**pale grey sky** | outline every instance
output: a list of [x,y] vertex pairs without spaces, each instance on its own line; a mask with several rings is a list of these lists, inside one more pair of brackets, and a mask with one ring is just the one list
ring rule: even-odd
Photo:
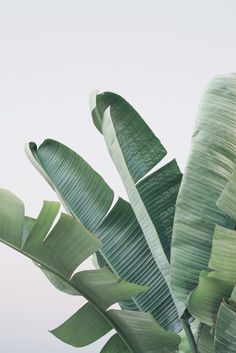
[[[0,115],[1,187],[9,189],[25,201],[27,214],[35,216],[39,212],[43,199],[56,199],[56,196],[28,161],[24,153],[24,144],[31,140],[40,143],[47,137],[56,139],[75,149],[94,167],[100,172],[117,192],[124,195],[123,188],[106,150],[104,141],[92,124],[89,111],[88,95],[94,88],[114,91],[122,95],[136,107],[183,169],[186,162],[193,125],[200,96],[208,80],[216,74],[236,71],[236,48],[235,44],[236,26],[236,2],[228,0],[164,0],[130,0],[110,1],[54,0],[26,1],[0,0]],[[68,296],[56,291],[29,261],[5,246],[0,245],[1,298],[0,303],[0,351],[6,353],[70,353],[74,352],[97,353],[102,343],[96,343],[90,347],[76,349],[65,345],[46,332],[61,323],[82,304],[81,299]]]

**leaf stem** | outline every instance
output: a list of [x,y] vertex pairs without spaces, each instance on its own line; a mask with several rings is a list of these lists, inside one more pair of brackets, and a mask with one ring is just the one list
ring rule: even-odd
[[197,346],[192,332],[191,327],[188,320],[186,319],[181,319],[182,324],[185,332],[188,343],[192,353],[198,353]]

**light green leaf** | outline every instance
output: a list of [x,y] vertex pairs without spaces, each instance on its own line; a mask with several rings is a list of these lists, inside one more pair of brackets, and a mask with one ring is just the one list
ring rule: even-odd
[[233,287],[232,285],[217,278],[217,272],[210,272],[202,271],[200,274],[198,287],[193,291],[191,293],[188,300],[188,308],[191,314],[195,317],[201,322],[209,326],[213,326],[219,307],[223,299],[229,297],[232,291]]
[[200,271],[207,269],[211,251],[212,240],[215,224],[234,229],[236,223],[216,207],[216,202],[224,189],[235,167],[236,157],[236,75],[231,74],[216,77],[211,81],[202,98],[199,109],[198,116],[192,139],[192,146],[177,201],[173,233],[171,265],[172,271],[172,286],[178,298],[186,302],[189,294],[197,285]]
[[60,208],[60,204],[57,202],[44,202],[43,208],[42,209],[36,221],[34,221],[33,225],[27,237],[25,237],[24,242],[22,245],[26,251],[30,251],[30,250],[37,253],[37,252],[43,244],[44,240],[50,229],[58,213]]
[[212,250],[210,259],[209,264],[209,268],[217,271],[216,276],[224,281],[229,282],[233,287],[236,282],[236,231],[224,228],[220,226],[216,226],[213,238],[212,245]]
[[0,189],[0,216],[1,232],[0,234],[1,240],[7,244],[11,244],[13,247],[20,248],[22,241],[22,230],[25,222],[24,213],[24,206],[23,202],[10,192],[4,189]]
[[[54,332],[59,337],[69,344],[78,346],[92,342],[98,337],[111,328],[115,329],[127,347],[131,348],[130,352],[152,353],[151,349],[140,348],[139,338],[135,336],[135,327],[142,327],[144,330],[154,326],[155,333],[150,336],[150,342],[163,340],[163,335],[169,340],[165,348],[168,353],[172,352],[171,348],[179,339],[178,335],[169,333],[160,328],[151,316],[144,321],[142,313],[136,313],[135,320],[131,312],[126,312],[126,318],[120,321],[119,314],[113,315],[106,311],[109,306],[117,301],[126,299],[144,290],[145,288],[122,281],[113,274],[104,269],[100,270],[78,272],[73,275],[78,265],[82,262],[100,247],[100,241],[95,237],[82,225],[70,216],[62,214],[56,225],[52,228],[55,217],[59,207],[57,203],[51,202],[45,202],[39,218],[31,223],[28,218],[25,225],[25,219],[22,202],[7,191],[1,189],[0,194],[0,240],[32,259],[47,275],[56,285],[65,289],[73,288],[73,294],[83,295],[90,304],[77,314]],[[129,337],[122,331],[125,324],[134,334]],[[85,329],[90,315],[92,332]],[[85,327],[81,328],[81,324],[84,320]],[[64,288],[64,283],[69,287]],[[95,322],[100,324],[95,326]],[[24,242],[21,241],[24,236]],[[75,337],[78,332],[78,338]]]
[[[218,271],[220,277],[227,280],[233,287],[235,284],[236,279],[235,268],[236,242],[235,240],[236,234],[235,231],[221,227],[217,227],[214,235],[212,252],[210,262],[210,266]],[[235,337],[236,325],[236,291],[235,286],[228,301],[229,302],[223,301],[218,312],[215,327],[215,353],[230,353],[236,351],[236,341]],[[236,192],[236,173],[235,170],[217,202],[217,205],[221,210],[234,219],[236,219],[236,204],[235,200]]]
[[217,319],[215,329],[215,352],[218,353],[235,353],[236,349],[236,334],[235,336],[236,328],[236,312],[228,305],[224,302],[223,302],[220,307],[217,317]]
[[223,212],[229,216],[233,219],[236,220],[236,201],[235,203],[236,195],[236,171],[235,169],[230,179],[226,185],[218,200],[217,201],[217,207]]

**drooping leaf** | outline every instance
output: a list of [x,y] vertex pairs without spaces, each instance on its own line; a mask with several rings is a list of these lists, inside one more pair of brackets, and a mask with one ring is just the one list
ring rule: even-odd
[[112,329],[112,326],[102,317],[90,303],[87,303],[80,309],[69,319],[57,328],[51,331],[52,334],[61,340],[67,343],[76,347],[82,347],[88,345],[92,343],[98,339],[103,336]]
[[[147,352],[154,353],[171,352],[175,352],[177,348],[180,343],[180,337],[174,333],[167,332],[162,328],[156,324],[156,322],[150,314],[146,313],[139,313],[130,311],[120,310],[109,310],[108,312],[109,316],[118,323],[121,330],[122,330],[123,336],[130,340],[129,341],[131,351],[138,353]],[[138,317],[139,319],[139,325],[136,324]]]
[[216,202],[227,183],[235,167],[236,157],[236,75],[232,74],[216,77],[211,81],[202,98],[192,139],[192,146],[185,173],[178,196],[174,224],[171,264],[172,268],[172,286],[178,298],[186,302],[189,294],[197,285],[200,271],[207,268],[210,256],[212,240],[215,224],[234,229],[236,223],[217,208]]
[[[101,240],[103,245],[99,252],[99,264],[106,264],[117,276],[131,282],[146,286],[150,289],[136,297],[120,303],[123,308],[133,310],[150,312],[160,325],[169,330],[177,331],[181,330],[181,324],[171,295],[148,246],[141,228],[129,203],[120,198],[108,213],[108,203],[106,208],[107,214],[104,213],[103,199],[98,200],[96,188],[87,185],[82,195],[83,202],[76,203],[74,195],[79,198],[85,183],[93,183],[94,178],[98,186],[100,181],[105,194],[110,195],[110,189],[103,180],[93,169],[86,164],[86,168],[83,167],[83,160],[67,147],[53,140],[47,140],[38,148],[32,142],[28,147],[28,154],[33,163],[46,178],[59,195],[67,209],[83,224]],[[182,176],[175,161],[171,161],[167,165],[138,183],[137,187],[144,200],[158,230],[165,254],[169,258],[175,203]],[[91,212],[87,216],[92,218],[91,222],[84,214],[84,208],[91,208]],[[103,220],[97,215],[103,214]]]
[[[166,332],[160,328],[151,316],[146,317],[145,323],[143,313],[136,313],[135,320],[132,312],[125,312],[126,316],[120,319],[119,311],[105,311],[111,304],[137,294],[145,289],[137,285],[122,281],[106,269],[80,272],[73,274],[77,267],[81,263],[101,246],[101,242],[82,225],[70,216],[62,214],[58,222],[53,226],[54,220],[60,206],[54,202],[45,202],[37,220],[30,222],[28,218],[25,227],[25,220],[23,203],[12,194],[4,190],[0,190],[0,240],[33,260],[58,287],[66,285],[74,290],[73,294],[83,295],[90,303],[58,329],[54,330],[54,334],[69,344],[76,346],[83,346],[99,338],[111,329],[115,329],[131,353],[153,353],[152,347],[156,341],[166,343],[165,351],[170,353],[178,349],[179,338],[177,334]],[[143,331],[153,328],[153,332],[149,336],[149,348],[147,344],[146,349],[140,343],[139,333],[135,327],[142,327]],[[132,336],[127,336],[124,331],[124,325],[132,332]],[[81,322],[86,326],[81,329]],[[91,327],[92,331],[85,328]],[[91,322],[88,322],[90,316]]]

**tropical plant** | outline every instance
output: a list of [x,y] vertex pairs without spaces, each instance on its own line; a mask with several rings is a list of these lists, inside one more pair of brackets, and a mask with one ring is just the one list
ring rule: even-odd
[[[31,258],[57,288],[69,294],[84,296],[89,302],[63,324],[51,332],[63,341],[76,347],[82,347],[95,341],[114,328],[116,332],[102,349],[101,353],[165,353],[181,351],[185,353],[218,353],[236,352],[236,338],[234,333],[236,326],[236,272],[234,268],[236,243],[235,223],[236,217],[236,175],[235,169],[236,147],[236,75],[217,76],[210,83],[202,99],[193,136],[191,152],[183,179],[175,159],[158,169],[157,165],[167,153],[162,144],[131,105],[118,95],[110,92],[101,93],[95,92],[91,95],[91,110],[94,124],[104,137],[108,150],[125,186],[129,201],[119,198],[115,202],[114,193],[100,175],[89,166],[83,158],[64,145],[54,140],[45,140],[39,148],[33,141],[26,146],[26,152],[31,161],[58,195],[69,215],[63,214],[53,227],[59,210],[59,203],[45,202],[39,217],[34,219],[25,216],[23,202],[5,190],[0,191],[0,240]],[[94,253],[98,269],[76,272],[78,265]],[[121,310],[110,309],[113,303],[119,303]]]

